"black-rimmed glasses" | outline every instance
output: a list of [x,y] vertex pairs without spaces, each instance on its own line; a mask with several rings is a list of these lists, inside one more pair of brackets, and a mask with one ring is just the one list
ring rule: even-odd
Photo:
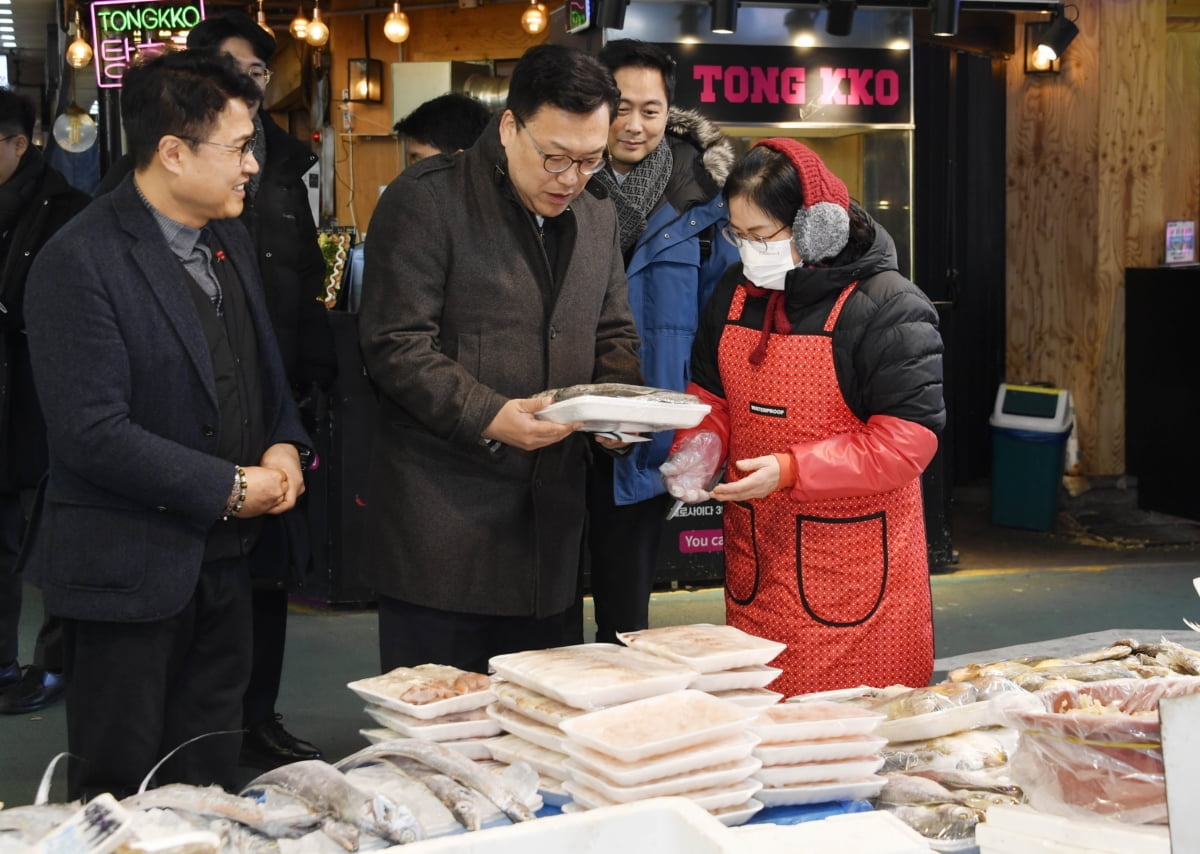
[[580,173],[586,176],[591,176],[602,170],[607,161],[605,155],[580,159],[572,158],[564,154],[548,154],[544,152],[532,135],[522,123],[520,128],[525,132],[537,152],[543,159],[543,166],[546,171],[553,174],[560,174],[569,170],[573,164],[578,166]]
[[767,244],[773,238],[789,227],[786,223],[770,235],[763,236],[738,232],[731,225],[727,224],[721,228],[721,233],[725,240],[736,248],[740,248],[744,244],[748,244],[763,253],[767,252]]
[[252,154],[254,147],[256,143],[257,135],[253,135],[240,145],[236,145],[201,139],[190,137],[180,137],[196,144],[208,144],[238,153],[241,160],[245,159],[247,155]]

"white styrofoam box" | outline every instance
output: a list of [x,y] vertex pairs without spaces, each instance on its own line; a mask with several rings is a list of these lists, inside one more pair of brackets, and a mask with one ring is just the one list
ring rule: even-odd
[[995,723],[993,704],[988,700],[911,716],[882,721],[874,732],[894,743],[914,741],[923,741],[973,729],[990,726]]
[[413,854],[555,854],[566,851],[576,854],[602,854],[643,851],[659,854],[735,854],[740,850],[733,844],[732,831],[702,808],[686,799],[674,797],[652,800],[539,819],[509,826],[409,844],[404,850]]
[[759,824],[736,828],[732,831],[738,851],[756,854],[796,854],[800,852],[837,852],[841,854],[929,854],[928,842],[921,835],[898,819],[883,810],[832,816],[791,825]]
[[[976,836],[982,854],[1017,852],[1032,854],[1043,851],[1098,854],[1170,854],[1171,848],[1168,828],[1160,825],[1132,825],[1102,818],[1090,819],[1052,815],[1025,805],[999,805],[988,808],[987,821],[977,825]],[[1045,847],[1030,847],[1035,842]]]

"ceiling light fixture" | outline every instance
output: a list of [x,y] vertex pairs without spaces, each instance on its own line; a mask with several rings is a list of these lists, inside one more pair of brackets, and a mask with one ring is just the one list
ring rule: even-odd
[[296,15],[289,25],[289,31],[295,40],[305,40],[309,24],[308,20],[304,15],[302,7],[298,7]]
[[410,22],[407,15],[402,10],[398,1],[393,3],[392,9],[388,14],[384,26],[385,37],[391,42],[399,44],[407,40],[411,32]]
[[850,35],[857,4],[854,0],[826,0],[828,6],[826,22],[826,32],[830,35],[842,37]]
[[263,0],[257,0],[256,24],[274,39],[274,31],[268,23],[263,8]]
[[313,16],[308,25],[305,37],[305,41],[309,44],[315,47],[322,47],[328,42],[330,35],[330,31],[328,26],[321,17],[319,7],[319,0],[314,0]]
[[549,16],[546,6],[536,0],[531,0],[523,12],[520,19],[521,25],[525,32],[534,35],[541,33],[546,29],[549,21]]
[[628,4],[628,0],[601,0],[599,11],[599,25],[601,29],[612,29],[619,30],[623,29]]
[[65,52],[66,63],[75,69],[80,69],[91,63],[93,56],[93,49],[84,37],[84,32],[81,24],[79,10],[76,6],[74,24],[75,38],[68,46]]
[[934,36],[955,36],[957,32],[960,0],[930,0],[931,31]]
[[712,0],[712,9],[711,32],[718,34],[732,34],[736,32],[737,26],[738,0]]
[[[1075,22],[1078,16],[1078,8],[1073,5],[1068,5],[1050,21],[1038,41],[1036,51],[1039,57],[1047,61],[1052,62],[1061,58],[1062,54],[1079,33],[1079,29]],[[1076,19],[1066,17],[1066,9],[1075,10]]]

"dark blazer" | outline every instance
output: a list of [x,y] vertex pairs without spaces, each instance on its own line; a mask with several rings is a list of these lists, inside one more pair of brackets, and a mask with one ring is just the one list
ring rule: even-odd
[[[190,281],[128,177],[109,195],[96,200],[50,241],[31,269],[26,318],[34,372],[47,423],[51,459],[43,499],[32,521],[24,558],[26,575],[42,588],[46,609],[59,617],[104,621],[149,621],[179,613],[195,590],[208,530],[220,517],[232,485],[233,466],[217,456],[219,418],[211,360],[189,288]],[[240,221],[226,220],[209,223],[245,285],[248,308],[258,334],[267,436],[264,448],[279,442],[310,443],[299,421],[268,318],[251,241]]]

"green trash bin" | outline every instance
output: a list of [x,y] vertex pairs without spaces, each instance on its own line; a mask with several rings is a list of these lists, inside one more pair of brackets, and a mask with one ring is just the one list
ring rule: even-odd
[[996,525],[1042,531],[1052,530],[1057,511],[1068,438],[1072,429],[1070,393],[1064,389],[1003,383],[998,390],[994,412],[989,420],[992,431],[993,462],[991,488],[991,520]]

